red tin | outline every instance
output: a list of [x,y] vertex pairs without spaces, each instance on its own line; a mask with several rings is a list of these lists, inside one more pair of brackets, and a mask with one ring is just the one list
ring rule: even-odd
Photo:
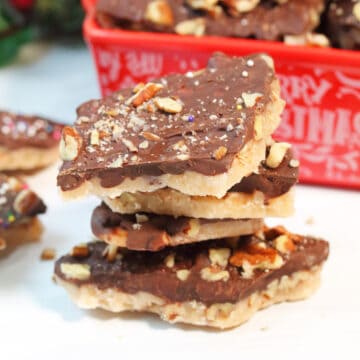
[[94,19],[93,6],[96,0],[82,0],[87,13],[84,25],[84,35],[93,55],[102,94],[106,95],[121,88],[131,86],[168,73],[194,70],[204,67],[210,55],[216,50],[233,55],[242,55],[257,52],[266,52],[275,59],[276,71],[281,81],[283,96],[287,103],[282,122],[274,137],[280,140],[292,143],[301,163],[300,182],[360,189],[360,52],[344,50],[288,46],[277,42],[216,37],[195,37],[100,28]]

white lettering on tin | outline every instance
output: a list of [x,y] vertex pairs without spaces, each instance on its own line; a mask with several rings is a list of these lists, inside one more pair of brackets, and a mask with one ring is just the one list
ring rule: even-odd
[[130,71],[132,75],[136,77],[140,77],[148,75],[157,76],[161,75],[163,68],[163,55],[161,54],[149,52],[139,52],[131,51],[126,53],[125,57],[128,70]]
[[290,75],[280,75],[279,76],[281,83],[282,94],[283,96],[289,104],[293,104],[295,100],[301,100],[304,104],[309,105],[316,105],[320,104],[323,98],[328,92],[331,89],[332,85],[330,82],[324,79],[316,79],[309,75],[296,76]]
[[360,146],[360,112],[352,113],[349,109],[339,108],[335,110],[325,109],[317,107],[312,107],[293,105],[292,107],[285,110],[282,122],[277,132],[281,137],[290,141],[295,140],[318,144],[329,144],[347,146]]

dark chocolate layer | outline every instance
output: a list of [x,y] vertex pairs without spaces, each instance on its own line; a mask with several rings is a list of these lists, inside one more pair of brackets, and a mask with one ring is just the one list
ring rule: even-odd
[[118,27],[131,30],[166,32],[172,33],[176,32],[176,25],[185,20],[200,19],[204,22],[204,30],[202,35],[210,35],[271,40],[283,40],[285,35],[298,35],[313,31],[318,24],[314,15],[320,14],[324,4],[324,0],[292,0],[279,4],[271,0],[263,0],[255,8],[248,12],[238,13],[232,6],[227,6],[226,1],[218,3],[216,7],[209,10],[192,9],[190,5],[181,0],[168,0],[167,2],[171,16],[166,18],[173,21],[162,24],[149,21],[147,14],[147,7],[151,1],[147,0],[132,1],[130,5],[127,1],[99,0],[97,4],[97,18],[100,25],[106,28]]
[[25,221],[30,217],[33,217],[46,211],[46,207],[42,200],[32,191],[29,188],[27,184],[18,178],[4,175],[5,174],[0,174],[0,225],[2,228],[6,228],[12,225]]
[[360,50],[360,6],[359,1],[347,0],[331,0],[326,13],[326,25],[327,33],[333,45],[342,48],[349,49]]
[[[276,168],[269,168],[263,161],[258,168],[258,172],[243,178],[240,183],[233,186],[228,192],[237,192],[252,193],[257,190],[263,193],[267,199],[277,197],[288,192],[296,183],[298,179],[299,167],[290,167],[290,162],[293,158],[293,153],[290,147],[287,151],[280,165]],[[267,151],[267,156],[270,149],[268,146]]]
[[59,143],[63,126],[48,119],[35,116],[29,116],[11,113],[10,112],[0,111],[0,145],[12,150],[18,149],[23,147],[48,148],[57,147]]
[[[260,54],[239,58],[228,57],[222,54],[216,54],[211,57],[205,70],[199,74],[172,75],[153,81],[163,87],[152,97],[137,107],[132,101],[133,89],[127,89],[100,100],[91,101],[78,108],[78,119],[74,127],[79,149],[74,160],[64,161],[58,177],[58,184],[64,191],[76,188],[87,179],[98,177],[103,187],[110,187],[120,184],[125,177],[135,178],[141,176],[159,176],[163,174],[181,174],[188,170],[194,171],[206,175],[214,175],[226,172],[230,168],[235,157],[248,141],[254,137],[254,120],[256,115],[264,112],[266,105],[273,101],[271,94],[271,85],[275,79],[274,72]],[[179,112],[173,113],[167,109],[162,111],[156,103],[157,99],[176,99],[181,108]],[[252,106],[244,104],[243,94],[255,94],[256,101]]]
[[[89,255],[81,258],[66,255],[57,261],[55,267],[55,272],[58,277],[79,286],[85,284],[91,284],[100,289],[114,288],[126,293],[134,294],[140,291],[148,292],[164,299],[169,302],[199,301],[208,305],[227,302],[235,303],[257,291],[263,289],[272,281],[286,275],[290,275],[298,271],[309,270],[314,266],[322,264],[327,258],[329,249],[326,241],[308,237],[296,236],[293,241],[294,247],[290,253],[283,254],[274,249],[273,232],[270,231],[264,248],[258,245],[261,239],[254,236],[246,236],[230,246],[224,240],[203,242],[184,246],[179,246],[174,249],[167,248],[158,252],[146,252],[118,250],[118,255],[114,261],[108,261],[103,254],[106,244],[99,242],[93,242],[88,245]],[[252,262],[263,261],[273,262],[276,256],[281,256],[283,262],[281,266],[275,269],[267,268],[262,270],[258,269],[254,270],[251,276],[243,276],[243,268],[238,262],[243,256],[248,256]],[[85,280],[77,280],[63,274],[61,270],[61,265],[66,263],[75,264],[84,264],[90,266],[90,277]],[[226,248],[231,249],[231,256],[226,266],[211,265],[209,255],[209,249]],[[229,277],[225,280],[209,281],[203,274],[203,269],[210,267],[214,272],[221,271],[227,271]],[[179,270],[189,270],[189,275],[182,280],[177,276]],[[174,263],[171,268],[166,259],[174,254]]]

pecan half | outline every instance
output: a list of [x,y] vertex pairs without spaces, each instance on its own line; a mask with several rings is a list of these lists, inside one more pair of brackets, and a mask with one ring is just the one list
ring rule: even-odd
[[145,19],[151,22],[156,24],[165,26],[169,26],[173,25],[174,21],[172,10],[170,6],[166,0],[155,0],[151,2],[150,2],[147,7],[145,13]]
[[177,113],[181,112],[183,107],[182,104],[175,100],[169,97],[165,97],[163,98],[159,97],[154,100],[155,104],[157,107],[159,109],[168,113]]
[[75,160],[78,156],[79,155],[82,144],[82,139],[75,129],[71,127],[67,126],[66,125],[63,129],[60,144],[60,155],[62,159],[62,160],[67,161]]
[[134,95],[127,100],[126,104],[130,106],[130,104],[136,107],[140,106],[141,105],[145,102],[151,99],[162,89],[163,89],[163,85],[155,83],[148,83],[144,86]]
[[205,21],[205,19],[201,18],[195,18],[197,19],[186,20],[179,23],[175,26],[175,32],[178,34],[182,35],[186,35],[203,36],[205,33],[206,26]]
[[271,168],[277,168],[282,162],[287,151],[292,146],[288,143],[284,142],[277,142],[272,145],[270,149],[269,154],[266,159],[266,165]]

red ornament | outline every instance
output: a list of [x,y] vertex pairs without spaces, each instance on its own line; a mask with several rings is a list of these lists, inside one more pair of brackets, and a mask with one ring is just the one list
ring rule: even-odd
[[34,4],[35,0],[10,0],[11,4],[15,7],[20,10],[26,10],[31,8]]

